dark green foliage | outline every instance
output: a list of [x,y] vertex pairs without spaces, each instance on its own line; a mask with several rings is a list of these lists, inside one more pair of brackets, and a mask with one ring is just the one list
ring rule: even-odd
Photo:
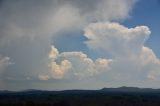
[[95,91],[84,91],[78,90],[76,91],[73,90],[69,91],[54,92],[48,91],[37,91],[21,92],[13,93],[15,92],[9,93],[0,93],[0,106],[160,106],[160,92],[115,92],[99,90]]

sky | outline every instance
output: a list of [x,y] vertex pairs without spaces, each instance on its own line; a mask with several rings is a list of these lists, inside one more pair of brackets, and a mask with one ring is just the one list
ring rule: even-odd
[[104,87],[114,87],[127,86],[147,88],[160,88],[160,41],[160,20],[160,1],[158,0],[110,0],[32,0],[0,0],[0,90],[22,90],[29,89],[52,90],[79,89],[100,89]]

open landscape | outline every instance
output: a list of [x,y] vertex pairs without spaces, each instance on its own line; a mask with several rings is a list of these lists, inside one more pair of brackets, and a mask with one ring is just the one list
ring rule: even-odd
[[118,88],[104,88],[100,90],[75,90],[55,91],[46,91],[34,90],[30,90],[18,92],[1,91],[0,94],[0,105],[3,106],[159,106],[160,104],[160,89],[152,89],[146,88],[146,89],[130,87],[122,87]]
[[160,106],[160,0],[0,0],[0,106]]

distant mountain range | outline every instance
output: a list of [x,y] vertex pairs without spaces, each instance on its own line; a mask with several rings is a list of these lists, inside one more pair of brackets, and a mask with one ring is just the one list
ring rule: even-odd
[[160,106],[160,89],[144,88],[132,87],[128,87],[122,86],[124,87],[114,88],[103,88],[99,90],[69,90],[57,91],[37,90],[32,89],[20,91],[11,91],[3,90],[5,91],[0,91],[0,106]]
[[83,93],[88,92],[86,93],[91,92],[143,92],[141,93],[146,92],[160,92],[160,89],[146,88],[131,87],[121,86],[123,87],[115,88],[103,88],[99,90],[82,90],[78,89],[74,90],[76,89],[70,90],[55,91],[39,90],[32,89],[20,91],[14,91],[2,90],[1,89],[0,94],[9,93],[43,93],[41,92],[50,93]]
[[114,92],[112,91],[119,92],[160,92],[160,89],[146,88],[130,87],[122,86],[123,87],[115,88],[103,88],[100,90],[105,91],[111,91]]

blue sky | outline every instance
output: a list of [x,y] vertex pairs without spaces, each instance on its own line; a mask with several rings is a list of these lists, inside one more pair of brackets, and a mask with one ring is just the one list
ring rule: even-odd
[[14,90],[31,89],[57,90],[70,89],[99,89],[105,87],[134,86],[141,87],[160,88],[159,84],[160,80],[160,41],[160,29],[160,13],[159,15],[160,7],[160,2],[157,0],[122,0],[117,2],[117,0],[87,0],[83,1],[77,0],[29,0],[1,0],[0,3],[0,68],[0,89]]
[[[139,0],[138,2],[133,9],[130,14],[130,17],[127,19],[121,22],[124,25],[130,28],[139,25],[145,25],[149,27],[151,29],[152,33],[150,37],[146,43],[144,44],[147,46],[148,46],[153,49],[153,50],[159,58],[160,56],[160,46],[157,45],[160,45],[159,39],[160,41],[160,35],[159,37],[160,29],[159,31],[160,24],[159,20],[160,18],[160,14],[157,13],[160,11],[160,4],[158,0],[150,0],[146,2],[145,0]],[[99,54],[100,53],[94,53],[93,55],[93,51],[87,48],[85,44],[83,42],[87,39],[83,36],[73,36],[76,35],[83,35],[83,31],[78,32],[80,33],[75,32],[71,33],[65,33],[67,36],[67,34],[72,36],[66,37],[68,38],[60,37],[59,36],[59,40],[65,43],[66,48],[63,48],[63,44],[61,42],[53,41],[53,44],[57,47],[58,47],[61,52],[64,51],[79,51],[81,50],[88,54],[90,54],[92,58],[96,58],[99,56],[103,57],[104,54],[103,53]],[[72,43],[68,43],[68,42],[70,39],[74,39],[71,41],[73,41]]]
[[146,43],[146,45],[152,48],[159,58],[160,56],[160,46],[157,45],[160,45],[160,41],[159,43],[160,38],[159,33],[160,35],[160,29],[159,31],[160,24],[160,20],[159,22],[160,16],[159,12],[160,10],[160,4],[159,0],[150,0],[146,1],[144,0],[140,0],[135,6],[132,12],[131,13],[131,18],[123,22],[123,24],[129,27],[133,27],[137,25],[145,25],[149,27],[152,32],[151,36]]

